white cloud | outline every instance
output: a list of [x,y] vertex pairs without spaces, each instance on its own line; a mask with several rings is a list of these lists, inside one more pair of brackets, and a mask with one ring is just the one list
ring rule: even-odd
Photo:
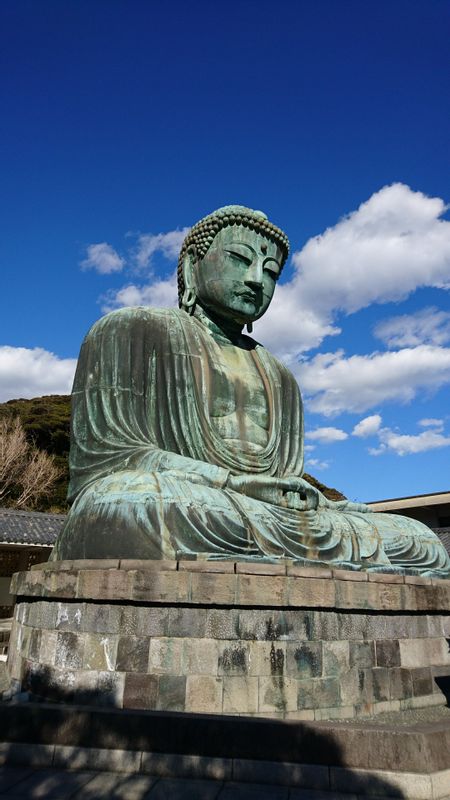
[[331,416],[344,412],[361,412],[388,401],[405,403],[413,400],[419,390],[433,391],[450,382],[450,348],[423,345],[415,348],[406,348],[402,350],[345,357],[343,351],[319,354],[309,361],[300,362],[296,367],[299,382],[308,400],[308,406],[312,411]]
[[352,432],[352,435],[362,438],[365,438],[373,435],[378,432],[381,425],[382,419],[379,414],[376,414],[366,417],[356,424]]
[[312,459],[308,459],[305,464],[305,468],[312,468],[319,471],[324,470],[329,468],[331,462],[314,458]]
[[447,208],[441,198],[431,198],[400,183],[382,188],[358,208],[319,236],[310,239],[301,250],[293,254],[294,276],[289,283],[278,287],[272,307],[257,326],[256,334],[282,357],[286,358],[320,345],[325,336],[340,333],[335,320],[338,312],[353,313],[371,304],[402,300],[419,287],[450,288],[450,222],[440,218]]
[[307,453],[313,452],[316,448],[316,446],[314,445],[308,444],[304,446],[304,452]]
[[385,319],[375,326],[374,335],[382,341],[390,348],[410,347],[425,344],[443,345],[450,342],[450,313],[442,311],[435,307],[428,307],[413,314],[401,315]]
[[113,247],[105,242],[92,244],[87,247],[87,257],[81,263],[82,269],[93,269],[102,274],[109,274],[121,271],[125,265],[125,259],[121,257]]
[[177,305],[178,301],[176,273],[173,273],[169,278],[155,281],[149,285],[139,286],[132,284],[127,285],[116,291],[111,290],[102,297],[102,309],[105,313],[114,309],[127,306],[137,306],[172,307]]
[[442,428],[444,423],[442,419],[432,418],[424,418],[420,420],[419,420],[418,424],[423,427],[425,427]]
[[70,394],[76,365],[76,359],[61,359],[54,354],[41,348],[28,349],[22,347],[0,346],[0,402],[18,398],[31,398],[43,395],[54,394]]
[[380,448],[369,451],[373,455],[378,455],[388,450],[392,451],[401,456],[423,452],[433,449],[450,446],[450,436],[445,436],[441,433],[433,430],[427,430],[417,435],[408,435],[395,432],[388,428],[381,430],[379,434],[381,444]]
[[330,443],[344,440],[348,438],[348,434],[344,431],[335,427],[322,427],[311,431],[307,431],[305,434],[306,439],[317,441],[321,443]]
[[188,226],[180,230],[178,229],[163,233],[155,234],[139,234],[134,255],[137,266],[141,269],[146,269],[150,267],[153,255],[157,252],[161,252],[163,256],[169,260],[177,260],[183,241],[190,229]]

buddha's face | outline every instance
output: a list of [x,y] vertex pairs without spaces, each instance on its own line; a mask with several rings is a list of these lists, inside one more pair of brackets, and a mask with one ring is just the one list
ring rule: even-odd
[[258,319],[265,313],[272,299],[277,279],[280,274],[283,254],[279,246],[269,239],[243,226],[232,226],[219,230],[203,259],[195,263],[193,272],[198,304],[214,313],[217,317],[243,325]]

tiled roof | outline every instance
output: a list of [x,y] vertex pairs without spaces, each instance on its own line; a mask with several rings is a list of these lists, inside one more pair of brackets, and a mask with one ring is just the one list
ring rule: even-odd
[[0,544],[27,544],[37,546],[53,546],[60,531],[66,519],[66,515],[60,514],[50,514],[35,512],[20,511],[12,509],[0,508]]

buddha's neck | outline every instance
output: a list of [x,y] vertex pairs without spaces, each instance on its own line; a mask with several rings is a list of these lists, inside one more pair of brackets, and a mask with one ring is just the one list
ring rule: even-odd
[[243,326],[236,322],[219,317],[209,310],[202,307],[197,304],[194,312],[194,316],[209,329],[215,338],[234,344],[239,344],[241,339]]

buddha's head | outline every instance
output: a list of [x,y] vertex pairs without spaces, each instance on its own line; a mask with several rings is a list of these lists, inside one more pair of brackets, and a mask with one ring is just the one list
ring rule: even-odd
[[196,303],[217,317],[239,325],[250,324],[262,316],[270,304],[276,284],[289,252],[289,243],[285,234],[268,220],[264,213],[241,206],[226,206],[201,219],[190,231],[183,242],[178,263],[178,286],[179,306],[191,314]]

